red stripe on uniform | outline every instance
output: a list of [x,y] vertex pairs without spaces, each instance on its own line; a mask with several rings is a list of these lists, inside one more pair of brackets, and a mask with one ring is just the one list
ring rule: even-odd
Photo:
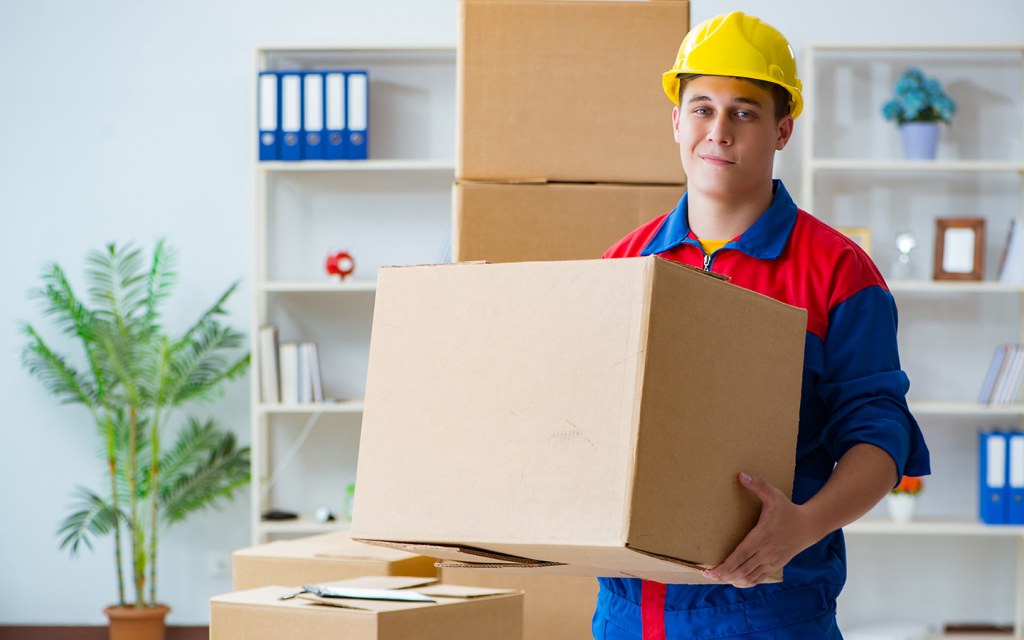
[[666,636],[664,615],[667,586],[661,583],[643,580],[642,585],[641,600],[642,640],[665,640]]

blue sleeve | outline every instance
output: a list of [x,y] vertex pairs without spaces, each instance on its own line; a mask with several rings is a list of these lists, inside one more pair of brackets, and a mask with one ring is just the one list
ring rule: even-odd
[[921,476],[930,474],[929,453],[919,426],[907,406],[906,397],[910,382],[900,365],[897,343],[897,311],[892,295],[882,287],[872,286],[862,290],[832,309],[824,345],[824,362],[817,392],[827,410],[822,443],[836,461],[855,444],[866,443],[875,445],[886,451],[895,461],[899,475]]

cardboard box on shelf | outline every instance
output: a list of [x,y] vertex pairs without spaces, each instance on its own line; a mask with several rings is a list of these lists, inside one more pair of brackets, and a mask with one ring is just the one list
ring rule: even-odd
[[524,595],[524,640],[589,640],[593,638],[591,624],[596,605],[598,581],[591,577],[584,577],[520,574],[513,575],[499,572],[486,572],[470,569],[441,569],[439,573],[441,580],[458,584],[484,587],[511,588],[521,590]]
[[720,563],[756,522],[761,504],[737,483],[741,470],[761,476],[787,494],[792,489],[807,312],[728,283],[719,277],[655,257],[613,260],[443,265],[381,269],[378,279],[358,465],[358,484],[352,535],[455,562],[515,572],[643,577],[664,582],[702,582],[699,569]]
[[355,541],[345,532],[336,532],[288,540],[280,540],[235,551],[232,555],[232,587],[236,592],[271,585],[297,585],[340,580],[365,576],[386,576],[391,575],[436,577],[435,559],[398,550],[371,546]]
[[640,225],[673,209],[684,192],[682,186],[603,184],[519,184],[476,182],[462,182],[454,185],[453,202],[454,215],[453,256],[454,261],[474,261],[505,262],[597,259],[615,242]]
[[[522,636],[522,593],[492,589],[475,589],[446,585],[415,587],[415,591],[430,597],[435,602],[411,602],[364,599],[321,598],[307,594],[281,599],[299,591],[295,586],[270,586],[213,597],[210,604],[210,637],[219,640],[278,640],[282,638],[316,638],[324,640],[475,640],[482,638],[497,640],[519,640]],[[362,580],[329,583],[323,586],[388,589],[391,583]]]
[[457,166],[455,175],[461,180],[527,180],[680,184],[684,178],[670,128],[672,105],[661,90],[661,75],[673,64],[679,45],[689,28],[689,3],[685,1],[461,0],[459,7]]

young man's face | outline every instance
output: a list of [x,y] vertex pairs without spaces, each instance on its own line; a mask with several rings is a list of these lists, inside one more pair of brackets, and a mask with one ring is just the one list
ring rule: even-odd
[[688,181],[688,188],[719,198],[737,198],[749,193],[763,193],[766,183],[770,183],[775,152],[784,148],[792,134],[793,118],[787,115],[777,122],[774,113],[774,102],[770,93],[750,82],[730,77],[702,76],[690,80],[686,85],[678,107],[673,110],[673,124],[675,139],[680,146],[680,156]]

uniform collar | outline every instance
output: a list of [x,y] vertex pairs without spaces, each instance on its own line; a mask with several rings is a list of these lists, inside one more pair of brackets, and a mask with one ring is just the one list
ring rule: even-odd
[[[773,179],[774,198],[771,205],[750,228],[726,246],[739,250],[755,258],[769,260],[778,258],[784,247],[795,224],[798,208],[780,179]],[[676,208],[669,215],[654,236],[643,249],[640,255],[645,256],[662,253],[681,245],[691,233],[688,221],[687,193],[684,193]]]

